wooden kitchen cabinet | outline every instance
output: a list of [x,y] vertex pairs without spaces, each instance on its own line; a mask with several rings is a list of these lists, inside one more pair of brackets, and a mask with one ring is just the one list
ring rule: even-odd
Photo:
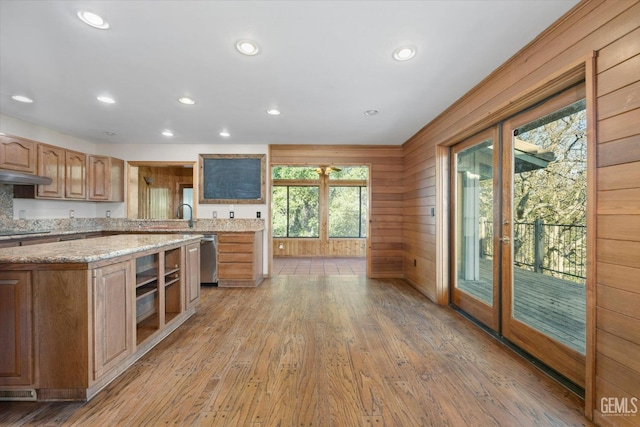
[[36,142],[22,138],[15,137],[7,135],[0,135],[0,169],[5,169],[34,174],[36,173],[37,159]]
[[93,270],[93,277],[94,349],[94,365],[93,380],[98,380],[106,373],[117,366],[135,350],[133,313],[134,305],[131,266],[131,262],[121,262]]
[[[13,399],[62,400],[88,400],[92,397],[194,314],[197,298],[185,309],[186,284],[194,282],[189,271],[199,271],[199,265],[187,267],[187,248],[199,247],[199,237],[162,235],[119,235],[80,241],[52,243],[36,255],[27,248],[16,247],[9,253],[0,253],[0,366],[0,396]],[[151,312],[137,313],[136,297],[140,287],[151,287]],[[14,257],[29,257],[29,262],[13,263]],[[147,322],[152,322],[155,326],[147,331]],[[141,313],[144,320],[135,319]],[[200,260],[192,255],[191,260]]]
[[27,386],[33,383],[33,367],[32,310],[32,290],[29,272],[12,271],[10,272],[0,272],[0,326],[0,349],[0,386]]
[[87,162],[85,153],[69,150],[65,150],[65,198],[83,200],[87,198],[86,172],[87,168],[86,166]]
[[[47,199],[103,201],[124,202],[124,161],[120,159],[98,155],[88,155],[84,153],[42,143],[3,136],[0,140],[0,168],[24,171],[52,178],[52,183],[48,185],[14,185],[14,198],[42,198]],[[33,170],[30,169],[33,161]]]
[[218,287],[246,286],[257,286],[262,282],[263,278],[263,231],[251,232],[223,233],[218,234]]
[[200,243],[198,242],[185,247],[185,260],[186,278],[185,289],[186,293],[185,304],[185,309],[189,309],[195,305],[199,299],[200,295]]
[[106,156],[88,155],[88,199],[95,201],[124,201],[124,161],[122,160]]
[[37,174],[41,176],[45,176],[53,179],[50,185],[37,185],[36,193],[39,198],[64,198],[65,180],[65,150],[58,147],[42,144],[38,144],[37,149],[38,156],[37,165]]

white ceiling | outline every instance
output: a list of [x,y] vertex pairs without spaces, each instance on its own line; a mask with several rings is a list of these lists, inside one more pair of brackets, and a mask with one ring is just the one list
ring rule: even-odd
[[[402,144],[576,4],[577,0],[356,1],[119,1],[0,0],[0,112],[96,143],[329,144]],[[76,19],[75,10],[86,9],[104,16],[112,26],[109,30],[96,30]],[[234,48],[237,40],[253,39],[262,47],[258,56],[243,56]],[[411,61],[399,62],[391,58],[394,49],[406,45],[414,46],[418,52]],[[18,103],[10,98],[19,93],[35,99],[33,104]],[[117,104],[107,105],[95,100],[102,93],[116,98]],[[178,103],[176,98],[187,95],[197,100],[193,107]],[[265,114],[267,107],[278,107],[283,113],[276,117]],[[378,109],[376,116],[364,116],[364,110]],[[165,128],[176,134],[171,138],[160,135]],[[232,135],[226,138],[217,134],[224,129]]]

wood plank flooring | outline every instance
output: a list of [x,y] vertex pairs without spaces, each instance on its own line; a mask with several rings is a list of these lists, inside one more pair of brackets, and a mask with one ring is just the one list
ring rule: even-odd
[[581,415],[584,402],[450,309],[434,305],[402,280],[380,281],[358,276],[282,276],[267,280],[257,288],[225,288],[205,287],[195,315],[88,403],[66,403],[0,402],[0,425],[147,426],[398,426],[507,426],[592,425]]

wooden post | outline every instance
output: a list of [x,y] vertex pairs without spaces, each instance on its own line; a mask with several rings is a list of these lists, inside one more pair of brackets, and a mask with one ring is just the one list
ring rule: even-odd
[[543,263],[544,255],[544,233],[543,222],[539,219],[534,220],[534,272],[542,272]]

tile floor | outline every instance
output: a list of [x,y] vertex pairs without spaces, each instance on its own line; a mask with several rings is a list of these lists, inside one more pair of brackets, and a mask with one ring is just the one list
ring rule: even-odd
[[296,275],[302,275],[306,276],[311,275],[323,276],[336,275],[366,275],[366,258],[353,258],[305,257],[274,257],[273,260],[272,272],[273,276]]

